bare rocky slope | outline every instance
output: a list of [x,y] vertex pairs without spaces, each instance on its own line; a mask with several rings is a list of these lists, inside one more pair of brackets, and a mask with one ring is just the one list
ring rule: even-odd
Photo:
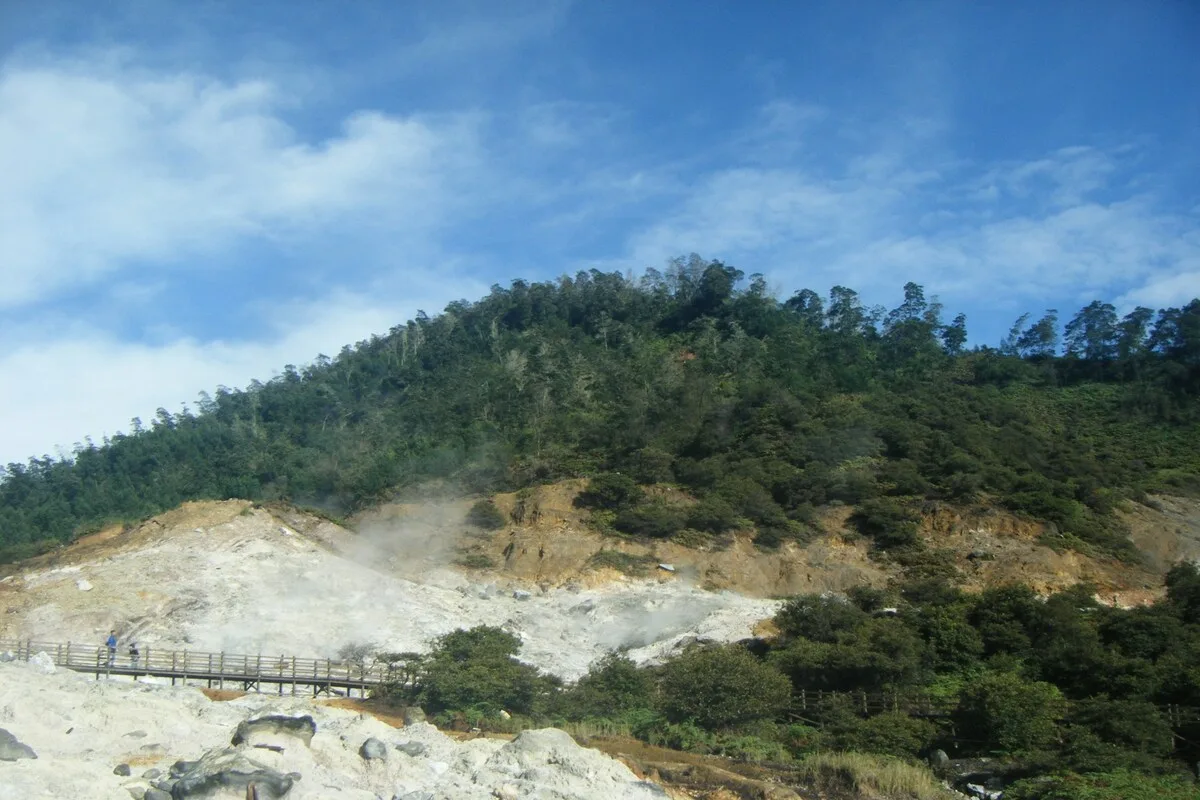
[[580,747],[565,733],[552,729],[524,732],[510,742],[481,738],[457,743],[424,722],[397,729],[369,715],[319,704],[305,698],[248,695],[228,702],[211,702],[199,689],[149,685],[117,680],[95,680],[34,663],[0,663],[0,729],[9,731],[25,749],[15,761],[0,760],[0,800],[84,798],[88,800],[127,800],[131,797],[246,798],[248,781],[256,784],[258,798],[276,797],[281,787],[289,800],[394,800],[589,800],[666,798],[669,794],[656,784],[638,779],[627,767],[597,751]]
[[[423,650],[437,635],[476,624],[499,625],[521,636],[524,660],[571,680],[608,649],[625,646],[636,661],[654,661],[696,640],[732,641],[753,635],[787,594],[886,584],[898,568],[870,557],[867,543],[851,533],[848,507],[825,509],[816,541],[764,553],[742,535],[709,542],[637,542],[600,535],[572,502],[581,484],[568,482],[493,499],[508,523],[491,533],[464,524],[470,501],[388,505],[354,520],[354,531],[290,507],[260,507],[244,501],[193,502],[136,526],[111,528],[29,562],[0,580],[0,637],[99,644],[111,629],[145,647],[331,657],[344,645],[368,643],[387,650]],[[197,690],[120,681],[98,681],[28,665],[0,663],[0,728],[15,738],[4,746],[31,749],[39,758],[0,763],[0,797],[153,797],[148,769],[165,774],[177,759],[204,761],[215,769],[252,763],[276,776],[301,775],[287,797],[397,798],[419,800],[461,797],[601,798],[666,796],[618,762],[579,747],[559,731],[529,732],[514,740],[455,743],[427,725],[398,730],[367,714],[300,699],[253,695],[215,704]],[[1146,561],[1139,567],[1048,547],[1043,525],[998,511],[927,506],[921,532],[928,546],[949,552],[968,590],[1018,580],[1046,593],[1085,580],[1096,584],[1103,600],[1132,606],[1160,595],[1162,573],[1179,559],[1200,557],[1200,502],[1156,497],[1122,512]],[[272,714],[313,716],[317,732],[310,742],[263,740],[268,748],[230,747],[230,734],[241,721]],[[361,746],[373,737],[387,758],[364,759]],[[121,762],[131,766],[128,777],[111,772]]]

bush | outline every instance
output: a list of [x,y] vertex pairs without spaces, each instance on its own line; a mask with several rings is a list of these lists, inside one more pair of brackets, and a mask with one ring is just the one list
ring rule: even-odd
[[618,511],[612,526],[621,532],[634,536],[662,539],[670,538],[684,528],[684,517],[680,510],[656,500],[641,504],[634,508]]
[[895,759],[872,754],[823,752],[808,755],[800,763],[800,773],[813,782],[820,791],[836,796],[883,797],[899,800],[951,800],[955,795],[945,789],[928,769]]
[[733,645],[719,648],[694,649],[667,662],[663,668],[661,687],[663,712],[671,722],[693,720],[704,728],[713,729],[775,716],[789,703],[791,687],[787,678],[772,668],[760,662],[744,648]]
[[850,632],[870,617],[856,606],[838,597],[813,594],[791,597],[775,615],[774,622],[783,634],[790,637],[802,637],[813,641],[831,643],[836,641],[840,633]]
[[697,504],[688,510],[686,521],[688,526],[697,530],[718,534],[736,528],[738,524],[738,515],[730,504],[720,497],[712,496],[703,499]]
[[478,710],[483,713],[494,714],[503,709],[513,713],[530,713],[539,694],[551,687],[534,667],[519,662],[514,658],[520,647],[520,639],[498,628],[480,626],[467,630],[459,630],[446,635],[437,640],[425,663],[421,695],[422,706],[429,712]]
[[582,508],[616,510],[624,509],[637,504],[644,498],[644,492],[631,477],[618,473],[600,473],[589,480],[588,487],[575,498],[574,505]]
[[861,533],[870,537],[879,548],[888,549],[912,545],[918,543],[918,517],[911,511],[893,501],[885,499],[875,499],[862,502],[850,519]]
[[588,566],[595,568],[611,568],[630,576],[644,576],[655,562],[654,558],[650,556],[639,556],[612,549],[603,549],[594,554],[588,561]]
[[505,526],[505,517],[491,500],[478,500],[471,508],[466,517],[467,524],[486,530],[496,530]]
[[1018,781],[1007,788],[1004,794],[1005,800],[1195,800],[1197,793],[1195,783],[1181,776],[1166,775],[1152,776],[1126,771],[1112,771],[1098,774],[1080,775],[1070,773],[1044,778],[1034,778]]
[[911,717],[907,713],[898,711],[879,714],[863,720],[857,720],[855,725],[836,732],[832,738],[832,745],[838,749],[915,757],[928,747],[937,733],[937,726],[927,720]]
[[990,671],[963,687],[954,717],[960,736],[983,743],[981,749],[1015,754],[1043,749],[1055,741],[1059,733],[1058,723],[1065,715],[1066,703],[1059,689],[1052,684],[1028,681],[1013,673]]
[[589,670],[563,698],[567,716],[574,719],[590,717],[610,717],[638,709],[650,708],[653,704],[654,681],[648,671],[639,668],[627,657],[610,653],[592,665]]

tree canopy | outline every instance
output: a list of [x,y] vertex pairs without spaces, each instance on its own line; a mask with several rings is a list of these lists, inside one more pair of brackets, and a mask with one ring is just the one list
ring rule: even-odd
[[[662,537],[686,525],[714,531],[749,525],[765,547],[804,535],[811,508],[834,501],[857,504],[880,498],[990,502],[1053,522],[1068,545],[1128,554],[1127,539],[1110,512],[1117,500],[1150,491],[1195,492],[1199,482],[1200,300],[1161,311],[1139,308],[1120,319],[1109,303],[1091,302],[1060,329],[1055,311],[1032,323],[1023,316],[1002,346],[966,348],[967,322],[961,314],[945,323],[941,304],[913,282],[904,286],[904,302],[894,310],[866,309],[854,290],[836,285],[826,298],[807,288],[782,301],[770,295],[762,277],[694,256],[636,277],[592,271],[537,284],[518,280],[474,302],[458,301],[302,367],[287,364],[276,378],[241,389],[219,388],[179,414],[161,409],[147,425],[135,419],[130,433],[79,445],[68,459],[37,458],[5,468],[0,493],[0,555],[16,557],[116,521],[140,519],[191,499],[284,499],[344,514],[362,509],[430,479],[452,480],[468,492],[510,490],[559,478],[619,473],[637,483],[673,482],[703,501],[694,518],[655,502],[621,480],[599,481],[593,494],[628,531]],[[903,525],[882,532],[904,538]]]

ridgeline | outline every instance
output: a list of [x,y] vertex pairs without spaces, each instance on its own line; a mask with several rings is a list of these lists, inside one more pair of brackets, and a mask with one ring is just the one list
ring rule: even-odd
[[[836,501],[858,506],[860,527],[882,547],[901,547],[912,542],[911,507],[925,499],[994,504],[1054,523],[1065,546],[1133,558],[1133,551],[1112,510],[1119,501],[1158,491],[1181,494],[1200,492],[1200,301],[1161,311],[1140,308],[1121,319],[1111,304],[1093,302],[1060,328],[1055,311],[1033,322],[1023,316],[1000,346],[968,349],[965,317],[944,321],[942,307],[911,282],[898,309],[865,309],[854,291],[838,285],[826,299],[808,289],[780,302],[758,277],[694,256],[635,279],[593,271],[544,283],[515,282],[474,303],[460,301],[300,368],[290,365],[269,382],[202,395],[195,412],[159,412],[148,425],[134,419],[130,434],[78,446],[70,459],[37,458],[5,468],[0,486],[0,561],[24,557],[110,523],[140,519],[194,499],[286,500],[346,515],[432,479],[449,480],[466,492],[512,490],[569,476],[596,479],[589,500],[613,528],[636,536],[667,537],[685,529],[713,533],[750,526],[764,548],[810,535],[813,509]],[[638,488],[655,482],[679,485],[701,501],[689,510],[666,506]]]

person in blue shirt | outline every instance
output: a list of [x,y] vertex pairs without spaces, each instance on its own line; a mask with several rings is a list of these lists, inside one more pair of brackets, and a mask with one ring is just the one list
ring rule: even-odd
[[117,638],[114,630],[112,630],[106,642],[108,654],[108,666],[112,668],[115,664],[115,660],[117,644]]

